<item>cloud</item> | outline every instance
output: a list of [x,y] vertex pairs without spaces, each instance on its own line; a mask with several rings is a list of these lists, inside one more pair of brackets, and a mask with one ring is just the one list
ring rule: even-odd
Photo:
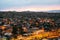
[[45,7],[46,6],[51,6],[56,5],[54,6],[60,5],[60,0],[0,0],[0,11],[2,9],[6,9],[15,8],[13,7],[18,8],[19,8],[31,6],[40,6],[38,7],[43,6]]

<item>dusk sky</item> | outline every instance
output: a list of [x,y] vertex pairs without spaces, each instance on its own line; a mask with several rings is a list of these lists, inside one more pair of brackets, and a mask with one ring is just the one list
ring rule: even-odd
[[54,10],[60,10],[60,0],[0,0],[0,11],[28,11],[26,10],[33,11],[41,11]]

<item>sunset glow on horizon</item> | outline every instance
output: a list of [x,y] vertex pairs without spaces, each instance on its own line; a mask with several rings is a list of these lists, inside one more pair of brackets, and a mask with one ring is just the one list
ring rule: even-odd
[[55,10],[60,10],[60,6],[27,6],[29,7],[25,7],[17,8],[15,7],[3,9],[4,10],[1,9],[0,11],[44,11]]

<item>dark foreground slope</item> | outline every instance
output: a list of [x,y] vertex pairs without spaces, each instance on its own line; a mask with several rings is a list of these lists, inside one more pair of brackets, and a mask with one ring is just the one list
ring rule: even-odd
[[[4,38],[5,37],[6,37],[5,40],[6,39],[10,40],[12,36],[12,40],[16,40],[14,39],[19,40],[20,40],[21,37],[21,40],[41,40],[39,39],[44,40],[42,39],[47,38],[47,40],[50,40],[51,37],[51,40],[55,39],[58,40],[60,36],[60,13],[54,13],[40,12],[32,12],[26,11],[28,12],[0,12],[0,28],[1,26],[0,30],[3,30],[1,31],[0,31],[0,35],[2,38],[2,40],[4,40]],[[6,35],[4,34],[9,33]],[[1,36],[1,34],[2,34],[2,35]],[[12,35],[9,35],[10,34]]]
[[53,13],[41,12],[28,12],[30,11],[22,12],[17,12],[13,11],[15,12],[0,12],[0,18],[20,18],[21,16],[31,18],[38,18],[36,17],[45,18],[53,18],[58,22],[60,22],[60,13]]

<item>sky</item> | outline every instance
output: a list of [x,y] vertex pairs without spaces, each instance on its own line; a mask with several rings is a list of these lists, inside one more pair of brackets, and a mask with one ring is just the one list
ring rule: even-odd
[[60,10],[60,0],[0,0],[0,11],[28,11],[26,10],[33,11],[41,11],[54,10]]

